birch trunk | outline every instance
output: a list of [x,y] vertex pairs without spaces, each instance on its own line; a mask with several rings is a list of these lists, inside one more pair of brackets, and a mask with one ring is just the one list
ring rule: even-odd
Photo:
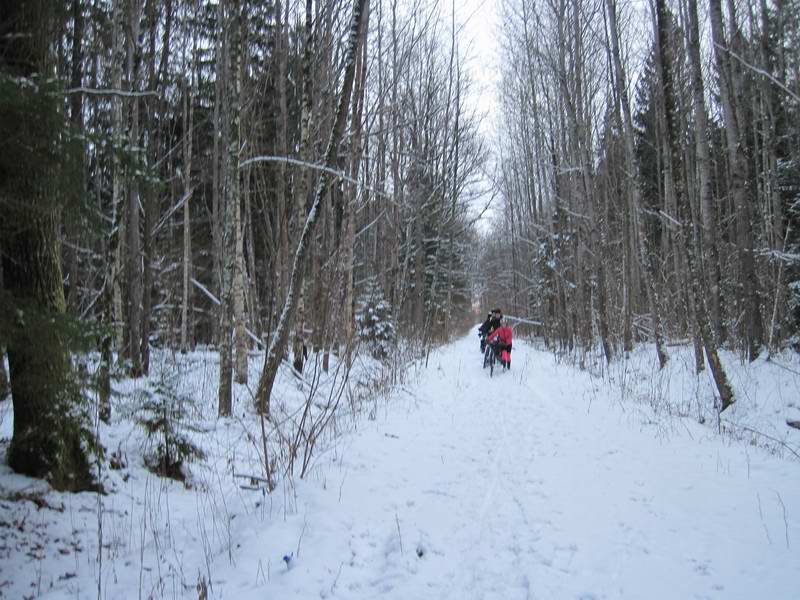
[[[212,171],[212,222],[211,226],[212,242],[212,284],[221,296],[223,289],[222,276],[223,236],[223,207],[222,190],[224,173],[222,153],[220,146],[224,145],[222,138],[226,128],[223,122],[224,118],[221,114],[221,108],[225,102],[224,97],[226,93],[224,86],[227,68],[225,62],[226,51],[223,31],[218,35],[215,50],[216,75],[214,87],[213,130]],[[217,345],[221,343],[220,321],[223,316],[221,306],[216,306],[213,310],[211,321],[212,338]],[[218,19],[222,19],[222,9],[219,5],[217,9]]]
[[687,48],[691,72],[692,94],[694,118],[694,133],[696,146],[699,194],[699,203],[702,217],[704,258],[705,271],[709,293],[711,323],[717,339],[720,344],[725,338],[721,307],[721,276],[716,227],[715,210],[712,191],[711,160],[708,136],[708,120],[705,104],[705,97],[700,50],[699,26],[697,0],[688,0],[688,41]]
[[[307,216],[295,253],[289,288],[279,322],[265,357],[265,363],[260,379],[257,394],[257,400],[259,411],[269,417],[270,413],[270,399],[277,371],[286,346],[296,307],[293,297],[294,293],[302,283],[306,254],[318,220],[321,200],[325,197],[332,182],[332,176],[327,172],[323,172],[317,185],[314,199]],[[355,0],[349,32],[344,76],[335,119],[328,143],[325,158],[325,166],[332,167],[336,164],[337,149],[343,135],[350,102],[355,69],[355,59],[358,49],[359,35],[362,17],[367,0]]]
[[[301,111],[299,156],[301,161],[310,162],[312,158],[311,137],[311,120],[313,109],[313,53],[314,49],[313,8],[312,0],[306,0],[304,33],[305,39],[302,61],[303,87]],[[305,355],[305,326],[306,280],[305,273],[300,277],[300,286],[297,290],[297,298],[293,300],[296,304],[295,310],[297,316],[293,334],[292,345],[293,366],[296,372],[302,373]],[[311,173],[304,169],[297,174],[298,183],[295,190],[294,205],[295,234],[299,233],[301,226],[307,221],[306,210],[311,183]],[[301,268],[306,269],[304,260]],[[299,249],[299,240],[295,249]]]
[[252,327],[257,331],[263,331],[263,324],[260,315],[260,298],[258,292],[258,273],[256,267],[255,242],[253,222],[251,177],[249,172],[245,171],[242,178],[242,196],[244,200],[243,233],[245,237],[246,258],[244,262],[247,268],[242,271],[245,276],[245,299],[248,309],[247,313]]
[[660,368],[664,369],[669,359],[666,349],[660,312],[660,302],[657,289],[653,277],[654,270],[649,252],[646,247],[644,225],[642,221],[640,191],[635,178],[636,166],[633,124],[627,90],[627,81],[619,47],[619,35],[616,16],[616,6],[614,0],[605,0],[609,22],[614,68],[614,80],[622,111],[626,172],[626,185],[629,210],[632,226],[631,237],[635,239],[644,278],[648,302],[653,322],[653,332]]
[[711,331],[706,310],[702,276],[695,253],[697,249],[697,235],[687,235],[684,231],[692,226],[691,211],[684,187],[681,164],[681,153],[677,127],[678,119],[672,70],[672,54],[669,47],[668,34],[668,22],[665,0],[656,0],[657,36],[661,59],[659,63],[664,94],[664,106],[667,142],[670,150],[667,158],[670,162],[678,213],[682,224],[679,229],[679,244],[684,248],[692,292],[694,296],[697,326],[701,335],[706,355],[721,401],[721,410],[724,410],[734,402],[734,396],[719,358],[715,341]]
[[226,156],[223,187],[224,219],[222,235],[223,254],[221,323],[220,336],[220,374],[218,404],[218,416],[230,416],[232,409],[232,394],[233,358],[232,337],[236,316],[236,281],[239,259],[237,240],[240,227],[239,194],[240,103],[241,9],[240,0],[227,0],[220,5],[224,15],[225,39],[223,46],[224,79],[223,88],[224,108],[221,112],[225,131],[224,139]]
[[[345,230],[343,245],[344,279],[345,286],[344,313],[344,340],[345,358],[348,369],[352,366],[352,350],[354,346],[353,341],[355,332],[354,299],[354,255],[356,210],[358,195],[357,189],[353,186],[345,202],[344,212]],[[363,152],[362,131],[362,117],[366,85],[367,61],[367,46],[364,39],[369,27],[369,0],[367,0],[364,10],[365,14],[363,18],[364,24],[361,28],[360,50],[356,67],[357,76],[354,96],[352,122],[352,147],[350,169],[351,177],[357,182],[359,177],[359,169]]]
[[235,381],[240,384],[246,384],[248,379],[247,374],[248,342],[246,331],[244,294],[245,290],[244,276],[245,270],[244,255],[243,232],[241,212],[240,186],[238,182],[238,159],[239,135],[233,135],[231,143],[236,142],[236,154],[229,166],[233,176],[237,179],[232,197],[234,204],[234,213],[233,222],[235,241],[235,258],[233,285],[234,339],[235,369]]
[[[714,52],[720,85],[720,98],[723,110],[723,118],[727,145],[730,180],[730,191],[736,211],[736,234],[739,265],[739,281],[740,295],[745,301],[745,335],[747,356],[751,362],[758,357],[763,341],[763,324],[760,311],[758,293],[759,283],[755,273],[750,202],[746,185],[748,167],[744,151],[744,140],[741,133],[736,97],[737,91],[741,83],[735,73],[736,67],[732,64],[728,54],[730,49],[724,35],[720,0],[709,0],[709,6]],[[738,34],[735,13],[731,12],[731,26],[734,39]]]

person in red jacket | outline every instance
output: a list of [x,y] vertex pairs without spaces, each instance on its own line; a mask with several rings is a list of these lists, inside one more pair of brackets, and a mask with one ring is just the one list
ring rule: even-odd
[[491,333],[486,339],[486,343],[491,345],[495,352],[503,367],[509,369],[511,365],[510,358],[512,347],[512,330],[507,324],[505,319],[501,319],[500,326]]

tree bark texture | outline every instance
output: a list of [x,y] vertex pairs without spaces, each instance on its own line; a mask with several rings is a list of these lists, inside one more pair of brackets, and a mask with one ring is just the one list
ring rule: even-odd
[[192,66],[191,85],[186,85],[184,79],[183,100],[183,117],[184,133],[183,144],[184,166],[182,175],[183,181],[183,191],[185,198],[183,210],[183,257],[181,319],[181,330],[180,339],[181,349],[184,353],[193,348],[193,340],[191,302],[192,252],[191,214],[193,139],[194,112],[193,108],[194,88],[194,65]]
[[[131,363],[130,372],[134,378],[142,375],[141,335],[143,290],[142,277],[142,250],[140,224],[140,184],[139,177],[135,171],[130,176],[128,183],[129,187],[127,218],[127,241],[126,274],[128,294],[127,299],[128,330],[126,354]],[[128,73],[131,78],[131,89],[136,92],[139,84],[139,60],[136,55],[140,52],[139,44],[141,0],[127,0],[128,16],[128,35],[126,64]],[[140,99],[134,96],[131,100],[131,116],[130,141],[138,149],[140,142]],[[137,149],[134,156],[134,161],[139,168],[143,157]]]
[[[737,91],[741,83],[737,75],[738,63],[734,64],[729,55],[730,48],[724,34],[722,19],[721,0],[709,0],[709,9],[722,108],[727,147],[730,178],[730,190],[736,212],[736,241],[738,254],[740,295],[744,300],[744,321],[747,357],[752,361],[758,357],[763,343],[763,324],[760,308],[758,282],[755,272],[755,264],[753,250],[751,201],[747,187],[748,166],[744,150],[745,141],[742,136],[740,121],[740,108],[737,103]],[[738,31],[735,13],[731,12],[731,28],[735,37]]]
[[679,228],[679,243],[684,250],[688,269],[688,275],[695,303],[695,317],[709,364],[721,401],[721,410],[724,410],[734,402],[734,396],[719,358],[716,344],[709,324],[705,302],[706,297],[702,275],[696,258],[697,244],[697,235],[686,235],[686,229],[693,229],[693,221],[689,204],[684,185],[680,143],[678,139],[678,120],[672,64],[672,53],[668,37],[669,24],[665,0],[656,0],[657,39],[660,52],[660,66],[664,95],[664,108],[666,123],[666,131],[672,179],[681,224]]
[[626,170],[626,185],[629,210],[632,227],[629,234],[635,240],[644,279],[649,306],[653,321],[653,332],[660,368],[662,369],[667,365],[668,359],[662,326],[659,296],[654,280],[652,260],[650,253],[646,246],[644,226],[642,218],[640,189],[633,175],[636,168],[635,162],[634,133],[632,116],[627,91],[627,82],[621,58],[616,13],[616,5],[614,0],[606,0],[606,5],[610,28],[610,37],[614,67],[615,85],[621,106]]
[[[46,0],[5,4],[0,11],[5,28],[0,44],[0,135],[6,141],[0,157],[0,208],[0,258],[2,262],[3,288],[0,292],[0,329],[7,347],[14,414],[13,436],[7,454],[8,465],[16,472],[35,477],[47,477],[57,490],[94,490],[89,451],[96,450],[95,439],[87,427],[88,417],[84,410],[82,392],[73,374],[68,344],[72,341],[71,323],[66,317],[58,231],[61,207],[71,190],[65,188],[69,165],[81,164],[68,154],[76,150],[63,142],[67,125],[56,88],[50,80],[54,59],[52,52],[57,33],[54,7]],[[35,85],[19,84],[32,79]]]
[[223,60],[225,65],[224,104],[221,113],[226,130],[224,136],[226,157],[222,200],[224,205],[224,217],[222,233],[223,254],[221,324],[219,345],[220,351],[220,374],[218,408],[218,416],[230,416],[232,409],[233,354],[232,339],[236,313],[234,290],[238,260],[237,245],[237,231],[240,225],[239,160],[240,132],[240,73],[241,7],[240,0],[227,0],[220,5],[225,25],[225,40],[223,44]]
[[[309,210],[295,253],[287,295],[276,330],[270,343],[265,359],[265,364],[261,374],[256,398],[259,411],[269,417],[270,413],[270,399],[277,371],[286,346],[296,307],[294,295],[302,284],[306,255],[319,217],[321,200],[326,197],[332,181],[332,177],[329,172],[323,170],[316,188],[314,200]],[[337,150],[345,128],[354,78],[356,56],[362,17],[367,0],[355,0],[349,32],[344,76],[335,119],[330,135],[325,155],[325,166],[330,168],[336,164]]]

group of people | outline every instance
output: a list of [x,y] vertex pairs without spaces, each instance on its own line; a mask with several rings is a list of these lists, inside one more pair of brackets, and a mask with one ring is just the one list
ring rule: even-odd
[[495,308],[489,313],[485,322],[479,327],[478,332],[480,339],[481,354],[485,352],[487,344],[491,347],[500,363],[505,368],[510,369],[511,365],[512,335],[512,329],[507,324],[499,308]]

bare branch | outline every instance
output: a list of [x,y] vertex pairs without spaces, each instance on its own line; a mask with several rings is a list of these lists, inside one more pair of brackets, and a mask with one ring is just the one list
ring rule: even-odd
[[99,95],[113,96],[130,97],[144,97],[149,96],[158,97],[161,95],[156,91],[129,91],[109,88],[103,89],[80,87],[65,89],[63,94],[76,94]]
[[771,74],[765,70],[748,63],[745,59],[738,55],[730,49],[716,43],[715,46],[729,54],[743,65],[755,73],[766,78],[795,100],[800,102],[800,96],[794,92],[778,80]]

